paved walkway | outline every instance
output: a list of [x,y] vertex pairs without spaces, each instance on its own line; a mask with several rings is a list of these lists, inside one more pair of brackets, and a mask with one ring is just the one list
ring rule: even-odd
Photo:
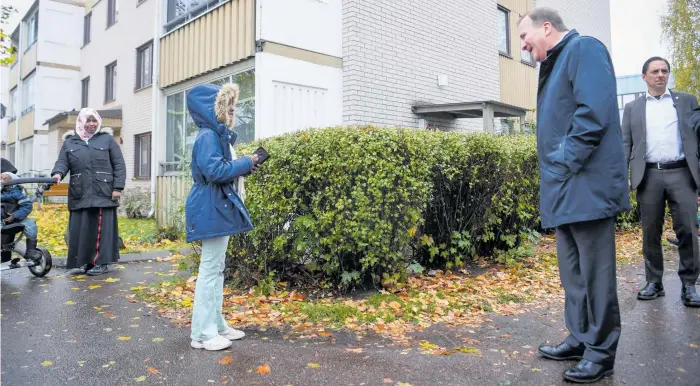
[[[415,385],[563,385],[561,374],[569,364],[542,360],[535,352],[537,345],[548,339],[560,340],[565,334],[560,303],[517,317],[496,316],[478,329],[432,327],[415,337],[448,348],[464,345],[477,346],[482,356],[459,353],[447,356],[424,355],[417,344],[411,347],[396,347],[390,342],[370,335],[360,340],[353,334],[334,332],[333,338],[299,339],[292,343],[282,338],[285,333],[274,330],[247,330],[248,338],[238,342],[227,352],[213,353],[189,349],[188,329],[174,328],[153,309],[127,299],[131,287],[163,280],[163,275],[175,274],[173,263],[130,263],[106,276],[78,281],[62,276],[63,270],[55,268],[46,279],[35,279],[26,269],[3,272],[1,285],[2,361],[2,383],[8,385],[149,385],[377,385],[406,383]],[[635,300],[636,291],[643,282],[643,270],[638,266],[622,268],[619,273],[621,308],[624,323],[615,376],[600,383],[607,385],[700,385],[700,309],[686,309],[679,300],[679,280],[671,269],[666,276],[666,297],[648,303]],[[256,375],[256,367],[269,362],[270,374]],[[108,277],[119,281],[107,282]]]

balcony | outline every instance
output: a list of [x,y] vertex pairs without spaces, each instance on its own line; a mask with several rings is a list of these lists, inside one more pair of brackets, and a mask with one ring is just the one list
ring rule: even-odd
[[8,81],[8,85],[7,89],[10,90],[17,86],[17,77],[19,69],[19,67],[17,61],[10,66],[10,68]]
[[26,51],[25,51],[21,59],[21,73],[20,75],[23,80],[27,76],[33,71],[34,71],[37,65],[37,44],[35,43]]

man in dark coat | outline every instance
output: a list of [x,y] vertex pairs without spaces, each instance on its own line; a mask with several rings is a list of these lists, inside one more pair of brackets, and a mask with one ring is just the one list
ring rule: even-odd
[[565,371],[563,376],[569,381],[585,383],[594,382],[612,373],[621,328],[616,279],[615,216],[631,208],[616,93],[616,82],[612,62],[606,47],[599,41],[568,29],[557,12],[547,8],[537,8],[524,16],[519,23],[522,50],[528,50],[540,65],[537,105],[537,141],[540,171],[541,219],[543,228],[556,228],[557,250],[561,280],[565,291],[565,321],[570,334],[563,343],[555,346],[542,345],[539,350],[544,357],[557,360],[581,359],[577,365]]

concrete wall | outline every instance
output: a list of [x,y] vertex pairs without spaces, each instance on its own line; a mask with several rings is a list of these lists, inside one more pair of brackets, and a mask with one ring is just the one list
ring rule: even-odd
[[[135,135],[152,131],[152,90],[150,86],[136,91],[137,49],[153,39],[153,26],[156,1],[146,1],[137,5],[136,1],[120,1],[118,21],[107,29],[107,1],[100,1],[91,8],[92,20],[91,41],[81,49],[81,59],[82,63],[80,79],[90,76],[88,106],[95,109],[103,109],[122,108],[122,122],[121,137],[123,141],[121,147],[127,166],[126,188],[139,187],[150,189],[150,181],[133,180],[134,170],[134,158]],[[117,75],[116,100],[105,104],[105,66],[117,60]],[[77,82],[76,88],[80,91],[80,82]],[[74,108],[79,109],[80,99]]]
[[[370,124],[411,127],[417,127],[419,118],[411,112],[411,105],[486,100],[498,100],[500,92],[498,56],[495,27],[497,3],[491,0],[456,0],[441,2],[438,7],[435,2],[399,0],[348,0],[343,2],[343,44],[344,86],[343,121],[349,124]],[[482,129],[481,119],[466,120],[427,120],[434,127],[444,129]],[[437,75],[448,75],[448,86],[438,88]]]

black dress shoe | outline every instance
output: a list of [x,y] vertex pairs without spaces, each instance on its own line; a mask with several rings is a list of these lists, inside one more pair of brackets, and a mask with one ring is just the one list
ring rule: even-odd
[[658,297],[665,296],[665,292],[662,283],[648,283],[643,289],[638,292],[637,298],[640,300],[650,300],[658,298]]
[[586,348],[579,348],[571,346],[565,342],[555,346],[545,345],[540,346],[538,350],[542,356],[549,359],[562,361],[563,360],[573,360],[582,359],[585,349]]
[[575,366],[565,371],[563,375],[566,380],[577,383],[593,383],[598,381],[604,377],[613,375],[613,366],[606,366],[595,363],[585,359],[583,359]]
[[682,288],[681,298],[685,306],[690,307],[700,307],[700,295],[697,294],[696,290],[695,285],[691,284],[689,285],[684,285]]

